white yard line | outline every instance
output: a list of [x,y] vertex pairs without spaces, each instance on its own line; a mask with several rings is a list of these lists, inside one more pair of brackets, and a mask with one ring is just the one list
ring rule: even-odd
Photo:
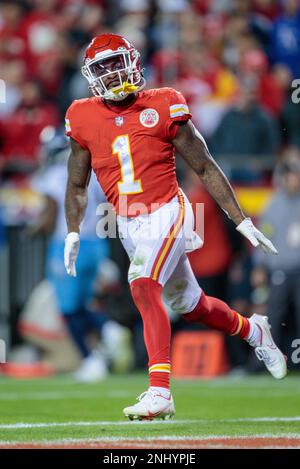
[[144,425],[155,424],[164,425],[168,424],[191,423],[195,421],[189,420],[176,420],[162,421],[158,420],[153,422],[143,421],[94,421],[60,422],[38,423],[32,423],[34,424],[27,423],[5,424],[0,424],[0,430],[3,429],[29,429],[40,428],[63,427],[83,427],[106,426],[113,426]]
[[162,421],[158,420],[150,421],[87,421],[61,422],[27,423],[22,422],[11,424],[0,424],[0,429],[10,430],[43,428],[60,427],[84,427],[107,426],[153,425],[165,425],[184,424],[197,425],[202,424],[225,423],[270,422],[300,422],[300,416],[295,416],[291,417],[268,417],[224,419],[200,419],[194,420],[190,419],[186,420],[170,420]]
[[187,436],[172,436],[140,437],[106,437],[84,438],[69,438],[40,440],[28,442],[22,442],[6,440],[0,440],[0,445],[9,445],[13,444],[17,445],[22,444],[67,444],[85,443],[110,442],[123,442],[125,443],[129,441],[145,442],[170,441],[189,441],[202,440],[200,441],[228,440],[236,439],[241,441],[246,440],[254,440],[258,438],[272,439],[275,443],[277,439],[286,438],[293,440],[300,440],[300,434],[290,433],[282,433],[275,435],[268,433],[259,433],[252,435],[227,435],[217,434],[206,436],[201,435]]

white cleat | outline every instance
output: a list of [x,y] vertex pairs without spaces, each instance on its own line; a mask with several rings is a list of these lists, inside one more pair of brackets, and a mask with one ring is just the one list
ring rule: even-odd
[[287,373],[287,369],[286,358],[276,345],[273,340],[270,330],[270,326],[267,317],[256,314],[253,314],[249,321],[252,323],[256,324],[260,331],[260,336],[259,343],[253,343],[249,340],[249,344],[255,348],[255,353],[257,357],[260,361],[263,361],[266,367],[273,377],[277,379],[281,379],[285,377]]
[[136,399],[140,402],[132,406],[124,408],[123,411],[124,415],[131,420],[144,420],[163,419],[163,420],[172,418],[174,416],[175,412],[174,402],[171,393],[168,399],[164,397],[158,392],[150,389],[142,394]]

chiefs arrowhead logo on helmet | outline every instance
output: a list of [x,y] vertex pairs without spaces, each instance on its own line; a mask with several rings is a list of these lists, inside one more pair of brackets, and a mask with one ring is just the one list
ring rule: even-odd
[[84,60],[84,64],[81,70],[84,76],[88,81],[91,89],[95,96],[99,96],[108,100],[120,101],[127,97],[129,93],[140,91],[145,87],[146,82],[143,76],[140,61],[140,54],[128,40],[121,36],[113,34],[103,34],[94,38],[86,49]]

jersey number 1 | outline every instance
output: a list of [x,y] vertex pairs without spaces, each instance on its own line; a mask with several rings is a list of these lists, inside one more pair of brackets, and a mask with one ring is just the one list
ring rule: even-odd
[[113,154],[117,154],[119,161],[121,170],[121,174],[122,178],[118,183],[118,189],[120,194],[134,194],[139,193],[143,191],[140,179],[135,181],[135,178],[133,162],[130,147],[129,137],[128,134],[117,136],[112,145]]

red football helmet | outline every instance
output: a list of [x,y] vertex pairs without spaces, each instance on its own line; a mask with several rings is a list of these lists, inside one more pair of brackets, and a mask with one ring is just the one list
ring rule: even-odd
[[99,96],[105,99],[117,101],[123,100],[128,94],[142,90],[145,86],[146,82],[143,76],[139,58],[140,54],[130,42],[121,36],[113,34],[102,34],[94,38],[86,49],[84,60],[84,64],[82,68],[82,73],[89,83],[91,89],[95,96]]

